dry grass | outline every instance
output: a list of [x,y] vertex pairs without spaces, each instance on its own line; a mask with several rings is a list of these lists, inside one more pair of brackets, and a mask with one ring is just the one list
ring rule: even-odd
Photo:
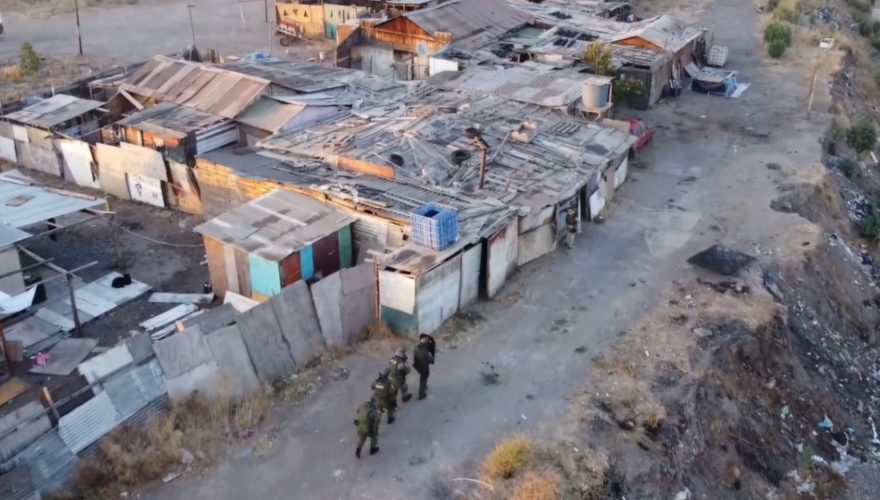
[[[264,419],[270,404],[268,391],[264,389],[235,402],[229,397],[215,397],[210,399],[197,395],[174,405],[169,411],[152,419],[143,427],[121,426],[98,443],[101,451],[96,461],[83,464],[77,472],[69,498],[119,498],[119,493],[131,487],[159,479],[171,472],[190,469],[204,470],[216,464],[220,448],[244,430],[256,427]],[[192,455],[192,463],[184,463],[184,455]]]
[[312,367],[304,370],[284,380],[277,382],[274,387],[275,391],[274,398],[279,401],[297,404],[313,393],[317,389],[316,381],[318,377],[318,371],[317,367]]
[[233,423],[234,427],[239,433],[256,428],[262,421],[265,417],[270,406],[270,399],[268,390],[262,386],[260,389],[242,399],[241,401],[237,402],[234,410]]
[[533,445],[532,441],[524,436],[513,436],[501,440],[484,460],[482,464],[481,477],[486,482],[499,479],[507,479],[512,477],[526,466],[532,453]]
[[5,81],[16,82],[22,79],[23,75],[21,68],[17,63],[12,65],[4,66],[2,68],[2,79]]
[[563,478],[558,472],[550,470],[540,471],[541,472],[531,471],[525,473],[514,489],[512,496],[512,500],[556,500],[561,498]]

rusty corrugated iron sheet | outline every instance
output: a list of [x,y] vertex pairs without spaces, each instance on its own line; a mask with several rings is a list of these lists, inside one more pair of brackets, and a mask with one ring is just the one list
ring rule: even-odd
[[267,80],[203,64],[160,56],[155,57],[121,84],[120,88],[134,94],[183,105],[226,118],[234,118],[260,96],[269,84]]

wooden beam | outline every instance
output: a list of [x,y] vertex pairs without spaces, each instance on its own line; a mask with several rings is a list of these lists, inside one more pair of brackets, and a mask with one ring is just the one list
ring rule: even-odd
[[139,110],[143,110],[145,106],[141,103],[125,90],[121,88],[117,92],[124,97],[134,106]]

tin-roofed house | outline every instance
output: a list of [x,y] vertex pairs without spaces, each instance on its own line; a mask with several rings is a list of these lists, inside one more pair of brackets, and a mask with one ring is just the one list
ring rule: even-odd
[[310,281],[327,276],[343,268],[352,267],[353,261],[351,226],[356,218],[309,197],[277,189],[267,194],[235,208],[196,227],[195,231],[203,235],[209,268],[210,279],[215,293],[222,295],[229,291],[260,299],[277,294],[284,287],[300,280]]
[[97,138],[97,133],[104,118],[102,107],[105,103],[62,94],[58,94],[51,97],[4,116],[4,122],[0,128],[0,158],[19,163],[24,167],[57,176],[63,176],[63,162],[56,149],[53,140],[60,137],[79,139],[93,143]]

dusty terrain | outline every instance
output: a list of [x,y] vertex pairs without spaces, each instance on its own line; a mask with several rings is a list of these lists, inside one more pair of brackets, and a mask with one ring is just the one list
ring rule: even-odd
[[[834,263],[824,232],[793,211],[798,197],[813,199],[815,188],[791,188],[792,179],[823,180],[820,139],[829,122],[828,74],[821,73],[812,121],[803,119],[809,73],[764,60],[759,35],[743,36],[743,26],[758,26],[757,12],[750,3],[721,0],[708,4],[699,21],[712,26],[731,51],[729,66],[743,71],[741,80],[753,84],[741,99],[725,99],[688,93],[641,115],[660,130],[651,148],[639,159],[604,225],[590,225],[573,251],[563,250],[519,271],[500,299],[483,305],[448,329],[431,382],[429,399],[405,404],[393,426],[381,425],[380,454],[357,462],[353,455],[355,434],[350,420],[357,403],[369,395],[368,383],[387,359],[371,348],[342,359],[344,376],[326,379],[318,392],[300,406],[275,406],[263,434],[269,437],[272,447],[257,454],[247,442],[228,460],[203,477],[186,477],[148,493],[150,498],[286,498],[293,492],[313,498],[402,498],[435,494],[439,499],[479,493],[472,483],[455,479],[474,476],[476,465],[499,438],[521,432],[543,439],[575,439],[608,448],[621,457],[619,492],[627,497],[671,497],[687,488],[709,495],[734,496],[722,462],[720,478],[710,480],[722,455],[713,446],[732,446],[709,428],[698,439],[684,440],[694,426],[675,427],[695,414],[668,405],[670,397],[694,395],[693,376],[709,365],[718,369],[700,383],[711,394],[727,373],[745,369],[739,394],[748,394],[756,383],[788,388],[772,362],[753,375],[736,352],[764,353],[785,343],[787,332],[774,320],[796,299],[787,281],[804,275],[781,273],[788,266],[801,270],[804,262],[823,267]],[[655,395],[664,431],[645,441],[641,432],[622,431],[610,416],[599,414],[604,396],[591,397],[620,352],[636,365],[623,371],[641,392]],[[684,263],[689,255],[722,240],[760,258],[741,283],[749,286],[749,294],[718,291],[696,279],[718,281]],[[749,453],[739,452],[730,475],[757,481],[747,483],[755,494],[767,485],[777,486],[798,452],[773,448],[742,462]],[[788,410],[803,424],[835,405],[833,399],[814,406],[791,399]],[[716,397],[700,401],[696,421],[731,420]],[[778,303],[763,288],[761,268],[777,270],[786,302]],[[696,325],[714,332],[712,320],[741,316],[742,322],[703,340],[691,331]],[[714,459],[705,461],[707,470],[691,477],[683,469],[711,447]],[[766,425],[769,420],[742,418],[736,434],[751,439],[756,425]],[[701,347],[723,340],[738,349],[706,357]],[[785,213],[769,208],[782,191],[793,192]],[[750,411],[762,413],[764,401],[757,397]],[[864,440],[865,426],[846,418]],[[795,379],[793,389],[804,392],[807,379]],[[655,379],[667,380],[667,391],[657,389]],[[766,341],[754,340],[755,332],[765,332]],[[785,354],[800,361],[800,350]],[[808,299],[818,301],[819,286]]]

